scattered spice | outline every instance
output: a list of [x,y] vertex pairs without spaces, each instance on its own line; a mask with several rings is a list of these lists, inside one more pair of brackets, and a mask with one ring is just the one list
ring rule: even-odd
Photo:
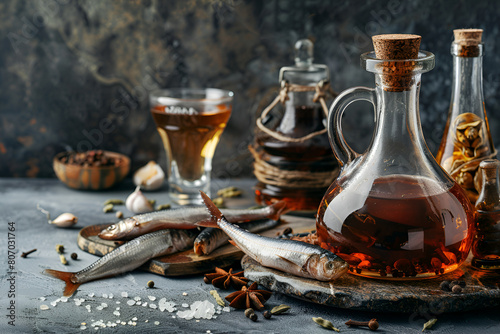
[[153,288],[155,285],[154,281],[151,280],[147,282],[147,287],[149,288]]
[[265,310],[267,311],[263,312],[263,317],[266,319],[270,319],[272,316],[271,312],[269,310]]
[[253,313],[254,314],[251,314],[249,318],[251,318],[249,319],[255,322],[259,319],[258,318],[257,314]]
[[160,204],[162,205],[158,205],[156,208],[156,210],[166,210],[171,208],[171,205],[169,204]]
[[119,199],[110,199],[106,200],[103,204],[103,206],[110,205],[108,204],[117,205],[123,205],[126,203],[123,200]]
[[118,219],[122,219],[124,216],[123,212],[121,211],[117,211],[115,215]]
[[216,290],[210,290],[210,294],[214,297],[218,305],[219,305],[223,307],[225,306],[225,302],[224,301],[221,297]]
[[224,199],[221,197],[216,197],[218,198],[215,198],[211,201],[219,208],[224,207]]
[[254,308],[247,308],[244,312],[245,316],[249,318],[251,314],[254,314],[255,313],[253,309]]
[[444,291],[451,291],[450,285],[450,281],[445,280],[440,283],[440,289]]
[[55,248],[58,253],[60,254],[64,253],[64,246],[60,244],[57,244]]
[[152,207],[154,207],[156,203],[156,200],[154,199],[150,199],[152,200],[148,200]]
[[277,232],[278,237],[279,236],[282,235],[286,236],[284,235],[292,234],[293,232],[292,228],[290,227],[285,228],[281,233],[279,232]]
[[23,252],[20,256],[20,257],[25,258],[30,254],[38,250],[36,249],[32,249],[32,250],[25,252]]
[[257,290],[258,285],[256,281],[249,287],[243,286],[241,290],[231,293],[225,298],[230,302],[230,306],[235,308],[242,309],[251,307],[260,310],[264,308],[264,304],[271,296],[273,293],[265,290]]
[[60,259],[60,260],[63,265],[67,265],[68,264],[67,260],[63,254],[61,254],[59,255]]
[[114,208],[114,205],[112,204],[108,204],[103,207],[103,212],[106,213],[113,212]]
[[455,294],[461,293],[463,289],[462,288],[460,285],[454,285],[451,290],[452,292],[453,293],[457,293]]
[[224,198],[238,197],[241,196],[242,192],[241,190],[233,186],[225,188],[223,188],[219,190],[218,189],[217,196]]
[[432,319],[426,322],[423,326],[422,332],[427,329],[430,329],[437,321],[437,319],[435,318]]
[[73,252],[70,256],[72,260],[77,260],[78,258],[78,257],[77,253]]
[[290,310],[290,306],[283,304],[280,305],[275,307],[269,312],[274,315],[279,315],[288,312]]
[[70,213],[64,213],[58,216],[56,219],[52,220],[50,218],[50,213],[42,208],[41,208],[39,204],[37,204],[37,209],[46,215],[48,223],[51,224],[56,225],[54,226],[65,228],[70,227],[77,223],[78,219],[76,216]]
[[335,327],[334,326],[331,322],[327,320],[320,317],[313,317],[312,320],[316,323],[324,328],[340,332],[340,330]]
[[375,318],[368,321],[364,321],[366,322],[360,321],[348,320],[345,324],[349,326],[363,327],[367,327],[371,330],[374,331],[378,329],[379,327],[379,325],[376,319]]
[[235,288],[239,289],[244,286],[246,286],[249,280],[244,277],[244,273],[243,271],[236,273],[232,274],[232,268],[227,272],[221,268],[215,267],[215,273],[205,274],[204,279],[205,283],[211,283],[215,287],[223,289],[228,289],[230,285],[234,286]]

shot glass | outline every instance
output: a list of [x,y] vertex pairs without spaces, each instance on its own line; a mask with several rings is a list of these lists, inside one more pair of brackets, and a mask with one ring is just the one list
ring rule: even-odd
[[199,191],[210,194],[210,184],[213,156],[221,135],[230,117],[232,109],[233,92],[214,88],[201,89],[181,88],[152,91],[150,97],[150,104],[151,112],[162,140],[167,155],[168,173],[168,192],[173,202],[182,205],[202,204],[202,200]]

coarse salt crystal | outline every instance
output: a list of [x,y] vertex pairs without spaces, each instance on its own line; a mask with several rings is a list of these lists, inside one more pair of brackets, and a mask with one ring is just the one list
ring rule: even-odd
[[156,309],[157,307],[157,305],[155,304],[150,304],[149,307],[153,309]]
[[189,294],[187,292],[183,292],[182,294],[183,296],[187,296]]
[[161,323],[159,321],[155,321],[154,323],[155,325],[159,325]]
[[135,297],[134,298],[135,301],[140,301],[141,299],[141,297],[137,296]]
[[48,310],[49,308],[49,306],[44,304],[42,304],[41,306],[40,304],[40,309],[43,310]]
[[137,317],[135,317],[130,320],[134,321],[137,321],[138,320]]
[[137,305],[141,305],[141,301],[137,301],[136,304]]
[[122,320],[121,325],[126,325],[126,322],[123,322]]
[[[147,306],[147,302],[145,302],[141,304],[143,305],[141,306],[146,307]],[[138,302],[139,304],[141,303],[139,302]]]
[[109,306],[105,303],[101,303],[101,305],[103,308],[107,308]]
[[129,300],[128,299],[127,304],[131,306],[135,304],[136,302],[133,300]]
[[50,303],[54,308],[57,304],[57,301],[53,301]]
[[230,312],[230,308],[231,307],[227,306],[223,308],[222,311],[226,312]]
[[111,299],[115,296],[113,294],[109,294],[108,297],[110,299]]
[[108,298],[108,295],[105,293],[103,293],[102,296],[104,298]]
[[152,296],[148,296],[148,299],[151,301],[155,301],[156,299],[156,297]]
[[121,296],[124,298],[127,298],[128,297],[128,293],[126,292],[121,292]]
[[184,302],[181,306],[186,308],[189,307],[189,304],[185,303]]
[[89,293],[88,295],[89,297],[93,297],[96,295],[93,293]]
[[67,302],[68,301],[68,297],[61,297],[60,300],[62,302]]
[[120,304],[120,301],[116,301],[116,304]]
[[80,328],[80,330],[84,330],[88,328],[84,325],[81,325]]
[[100,311],[101,310],[103,310],[103,307],[101,306],[97,306],[96,309]]
[[120,316],[120,312],[115,310],[113,313],[115,316]]
[[46,297],[39,297],[40,302],[41,301],[45,301],[46,299]]

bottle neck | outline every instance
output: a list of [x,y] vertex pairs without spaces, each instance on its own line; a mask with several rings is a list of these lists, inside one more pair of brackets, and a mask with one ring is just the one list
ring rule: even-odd
[[453,58],[454,67],[453,74],[452,99],[452,107],[458,114],[466,112],[470,112],[480,116],[484,117],[484,103],[482,77],[482,56],[472,57],[465,57],[454,55]]

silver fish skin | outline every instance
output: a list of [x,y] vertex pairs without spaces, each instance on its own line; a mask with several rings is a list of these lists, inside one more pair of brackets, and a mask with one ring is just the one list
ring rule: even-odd
[[112,276],[134,270],[149,260],[156,257],[177,252],[191,248],[199,230],[182,230],[166,229],[141,236],[120,246],[87,267],[78,272],[63,272],[50,269],[45,270],[43,273],[66,281],[66,286],[64,292],[64,296],[71,296],[80,284],[99,279]]
[[[211,217],[204,206],[192,207],[164,210],[137,215],[120,221],[101,231],[98,237],[108,240],[128,240],[144,234],[163,229],[191,229],[196,228],[200,222],[211,222]],[[224,214],[230,222],[243,222],[269,218],[273,220],[278,220],[281,215],[288,211],[286,202],[280,201],[266,207],[257,209],[223,209]]]
[[217,224],[232,240],[243,252],[264,266],[277,269],[295,275],[310,278],[322,281],[330,281],[335,279],[346,272],[348,268],[348,264],[342,259],[329,251],[317,246],[298,241],[293,240],[269,238],[248,232],[234,224],[230,223],[208,197],[207,195],[201,192],[204,202],[212,215]]
[[[213,228],[209,227],[202,230],[197,237],[194,242],[194,252],[198,255],[209,255],[213,251],[219,247],[227,243],[230,237],[222,230],[218,228]],[[238,224],[239,227],[253,233],[258,232],[264,231],[272,228],[276,226],[280,223],[278,220],[257,220],[259,221],[254,221]]]

